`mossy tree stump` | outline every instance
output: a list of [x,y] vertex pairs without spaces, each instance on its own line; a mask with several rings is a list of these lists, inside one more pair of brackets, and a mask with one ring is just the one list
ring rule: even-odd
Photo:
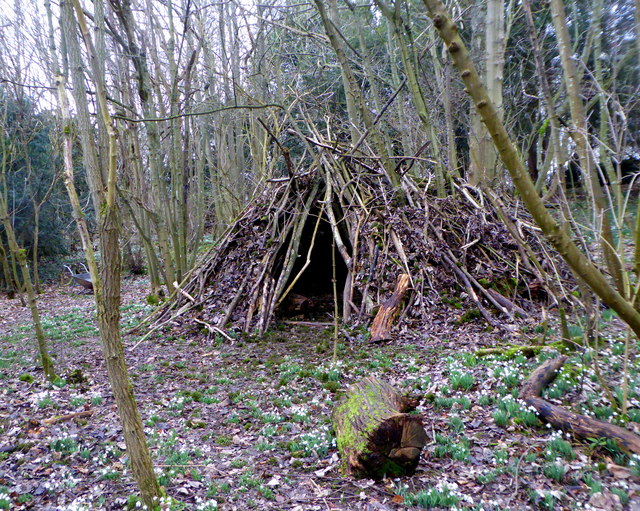
[[333,423],[339,449],[346,473],[358,477],[369,477],[377,479],[387,476],[399,476],[413,473],[418,463],[421,451],[427,440],[420,416],[406,414],[418,405],[415,400],[402,396],[397,390],[387,383],[372,377],[368,377],[351,386],[334,410]]

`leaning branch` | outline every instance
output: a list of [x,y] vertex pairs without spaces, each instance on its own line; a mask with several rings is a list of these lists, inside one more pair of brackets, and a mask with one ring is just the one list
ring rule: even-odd
[[429,14],[454,63],[477,110],[492,137],[495,146],[504,165],[510,173],[513,182],[534,219],[543,232],[545,236],[577,275],[583,279],[591,289],[631,327],[640,338],[640,314],[633,305],[616,291],[588,257],[583,254],[566,231],[554,218],[542,202],[515,146],[509,136],[488,93],[479,76],[463,41],[458,33],[458,27],[450,18],[441,0],[423,0]]

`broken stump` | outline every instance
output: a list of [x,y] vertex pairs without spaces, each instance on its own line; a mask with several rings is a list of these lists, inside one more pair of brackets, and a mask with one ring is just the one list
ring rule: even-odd
[[371,337],[370,342],[378,342],[390,339],[394,321],[401,308],[404,297],[410,285],[410,276],[407,274],[399,274],[396,285],[393,293],[380,307],[372,323],[371,330]]
[[394,387],[374,377],[368,377],[348,387],[346,394],[337,405],[333,414],[333,423],[339,449],[347,474],[359,477],[367,477],[379,479],[385,476],[398,476],[413,473],[419,461],[421,452],[427,440],[420,416],[406,414],[418,405],[415,400],[402,396]]

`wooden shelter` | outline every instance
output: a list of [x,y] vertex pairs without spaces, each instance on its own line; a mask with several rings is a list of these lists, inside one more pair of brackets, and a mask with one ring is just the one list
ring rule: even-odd
[[506,206],[496,197],[464,184],[453,183],[457,198],[434,198],[428,184],[404,174],[402,181],[402,202],[385,174],[370,162],[322,145],[312,166],[304,171],[290,172],[287,177],[267,181],[243,212],[180,285],[174,297],[155,319],[155,326],[188,318],[191,324],[214,331],[232,328],[247,332],[264,332],[278,315],[333,311],[334,282],[341,319],[353,323],[370,321],[378,308],[391,296],[400,274],[406,275],[406,295],[395,311],[401,324],[427,321],[431,307],[444,304],[451,307],[457,315],[470,310],[495,327],[517,315],[526,315],[532,299],[557,300],[554,279],[567,271],[552,265],[561,258],[548,256],[550,251],[518,204]]

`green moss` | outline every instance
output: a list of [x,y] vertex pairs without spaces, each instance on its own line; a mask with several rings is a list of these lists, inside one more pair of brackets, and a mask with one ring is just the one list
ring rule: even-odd
[[[364,458],[363,463],[367,468],[367,477],[380,478],[386,475],[391,476],[406,474],[406,468],[389,459],[381,459],[380,453],[371,451],[368,440],[373,432],[379,427],[381,421],[398,411],[380,407],[380,389],[375,385],[370,385],[349,394],[337,405],[334,415],[340,432],[336,438],[338,447],[343,456],[344,463],[345,452],[355,452]],[[366,460],[369,455],[373,457],[369,464]],[[354,428],[353,424],[358,424],[358,429]],[[361,424],[365,418],[367,423]]]
[[[336,409],[336,414],[340,417],[342,424],[341,433],[337,438],[337,446],[341,453],[346,449],[352,449],[364,453],[368,452],[367,443],[358,432],[352,426],[353,420],[357,417],[361,417],[368,407],[365,397],[360,394],[353,394],[344,400]],[[369,425],[365,426],[364,433],[372,431],[375,427],[377,423],[373,422]]]
[[340,389],[340,384],[339,382],[331,381],[327,381],[323,386],[325,389],[335,393],[336,392]]
[[160,298],[155,294],[151,294],[147,295],[146,300],[149,305],[156,306],[160,304]]
[[481,317],[481,312],[477,309],[470,309],[463,313],[460,317],[456,322],[457,324],[461,324],[465,323],[470,322]]

